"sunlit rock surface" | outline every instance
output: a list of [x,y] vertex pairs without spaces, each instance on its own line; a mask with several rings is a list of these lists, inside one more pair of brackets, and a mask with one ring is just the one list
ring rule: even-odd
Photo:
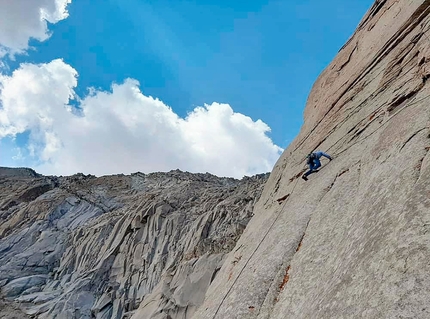
[[[70,177],[43,177],[28,169],[12,170],[0,169],[0,284],[2,295],[12,308],[18,305],[25,311],[40,318],[227,319],[253,319],[430,318],[430,0],[379,0],[374,3],[351,38],[317,80],[308,99],[302,131],[280,158],[269,178],[259,176],[242,180],[222,179],[206,174],[191,174],[179,172],[102,177],[78,175]],[[305,182],[301,178],[307,153],[317,149],[327,152],[335,158]]]
[[[309,97],[304,116],[305,122],[299,135],[279,159],[254,210],[254,216],[209,289],[204,303],[195,315],[196,319],[230,319],[252,318],[289,319],[312,318],[318,319],[363,318],[430,318],[430,107],[430,1],[416,0],[380,0],[375,3],[363,19],[355,33],[317,80]],[[316,149],[328,152],[335,158],[305,182],[300,177],[307,154]],[[279,205],[277,199],[288,197]]]
[[231,251],[252,216],[253,207],[260,195],[269,174],[235,180],[230,178],[219,178],[209,174],[195,174],[178,172],[108,176],[99,178],[79,174],[68,177],[49,177],[40,175],[29,169],[16,169],[0,168],[0,284],[2,296],[9,305],[19,306],[28,314],[43,318],[131,318],[137,309],[143,318],[190,318],[198,306],[202,304],[206,291],[225,259],[225,254]]

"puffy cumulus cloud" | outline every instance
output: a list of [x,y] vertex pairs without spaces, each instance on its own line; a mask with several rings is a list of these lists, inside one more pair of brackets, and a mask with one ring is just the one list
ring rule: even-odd
[[40,65],[24,64],[9,77],[0,74],[0,98],[1,102],[0,115],[0,138],[8,136],[15,136],[28,130],[31,132],[30,154],[39,156],[42,161],[48,161],[60,147],[61,140],[55,132],[55,128],[62,125],[63,121],[66,121],[70,113],[69,100],[74,97],[73,87],[77,85],[77,72],[61,60],[55,60],[50,63]]
[[138,82],[130,79],[121,84],[113,84],[110,92],[90,90],[90,94],[78,102],[78,107],[70,106],[72,98],[78,99],[73,91],[77,84],[77,72],[61,60],[56,60],[46,64],[36,65],[24,64],[11,75],[0,77],[0,138],[16,136],[21,133],[30,133],[27,148],[27,154],[39,162],[37,169],[46,174],[58,174],[65,175],[80,172],[99,175],[118,173],[165,171],[177,168],[193,172],[210,172],[217,175],[239,177],[270,171],[282,150],[271,141],[267,134],[270,128],[260,120],[256,121],[240,113],[235,113],[229,105],[216,103],[195,108],[186,118],[181,118],[168,106],[158,99],[146,96],[140,91]]
[[51,23],[55,23],[68,17],[67,9],[66,9],[71,0],[5,0],[0,2],[0,58],[8,53],[12,54],[21,53],[28,49],[28,43],[31,38],[41,41],[46,40],[50,36],[48,29],[47,22]]

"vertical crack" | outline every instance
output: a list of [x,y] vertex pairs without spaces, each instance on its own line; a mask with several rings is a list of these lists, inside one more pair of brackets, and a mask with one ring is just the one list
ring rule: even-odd
[[415,183],[416,185],[420,179],[422,175],[423,165],[424,167],[424,161],[425,159],[428,155],[430,151],[430,146],[425,148],[426,153],[425,154],[419,161],[415,168],[417,171],[417,179]]

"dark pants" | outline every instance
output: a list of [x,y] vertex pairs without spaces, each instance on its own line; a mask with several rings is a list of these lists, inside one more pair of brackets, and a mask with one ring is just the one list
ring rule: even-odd
[[320,167],[321,167],[321,163],[320,160],[314,160],[314,162],[310,164],[309,165],[310,170],[305,173],[304,176],[306,177],[313,173]]

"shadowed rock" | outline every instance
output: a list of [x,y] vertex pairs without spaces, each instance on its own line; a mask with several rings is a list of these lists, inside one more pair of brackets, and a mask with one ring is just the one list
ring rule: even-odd
[[4,191],[0,198],[3,204],[0,214],[0,280],[1,294],[9,301],[18,302],[26,313],[41,318],[118,318],[140,316],[151,318],[165,314],[174,317],[190,318],[199,305],[203,302],[206,290],[215,277],[225,259],[225,254],[231,251],[252,216],[253,207],[260,195],[269,174],[247,177],[240,180],[216,177],[210,174],[192,174],[177,170],[167,173],[121,175],[100,177],[78,174],[69,177],[25,176],[18,174],[4,174],[0,179]]
[[[266,175],[239,180],[175,171],[165,173],[121,175],[96,178],[80,174],[68,177],[27,176],[25,171],[0,170],[0,285],[3,295],[20,303],[27,313],[40,318],[226,319],[375,318],[430,318],[430,182],[430,0],[378,0],[364,17],[354,34],[316,81],[308,100],[302,130],[278,161],[268,180]],[[328,152],[334,159],[306,182],[300,178],[307,153],[317,149]]]

